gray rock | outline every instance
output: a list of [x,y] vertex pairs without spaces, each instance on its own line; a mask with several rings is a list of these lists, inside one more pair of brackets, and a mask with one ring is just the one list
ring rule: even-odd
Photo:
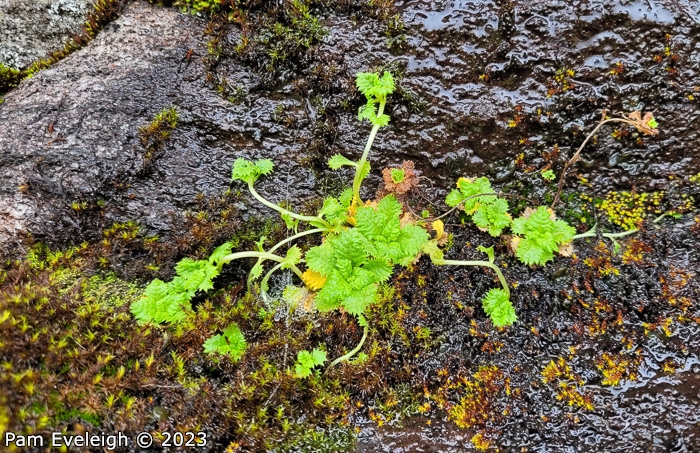
[[[167,236],[174,223],[194,202],[197,194],[214,195],[222,193],[230,183],[231,165],[238,156],[277,157],[280,176],[261,181],[261,191],[270,193],[274,201],[294,190],[294,200],[305,201],[315,185],[313,177],[299,166],[299,145],[293,147],[294,135],[270,121],[276,103],[259,98],[253,106],[235,105],[221,98],[206,80],[203,59],[207,56],[206,41],[203,34],[204,20],[178,13],[175,9],[157,7],[145,2],[128,2],[119,18],[104,28],[89,45],[29,79],[7,94],[0,110],[0,171],[0,242],[5,253],[22,253],[18,233],[28,231],[38,240],[60,244],[98,238],[101,231],[115,221],[136,220],[150,232]],[[138,136],[139,127],[149,123],[159,111],[174,105],[180,113],[180,122],[166,146],[153,159],[147,160]],[[242,67],[240,77],[253,77]],[[185,59],[191,49],[191,60]]]
[[51,52],[60,50],[71,34],[79,33],[89,11],[92,0],[0,0],[0,63],[17,69],[25,67],[37,60],[48,56]]

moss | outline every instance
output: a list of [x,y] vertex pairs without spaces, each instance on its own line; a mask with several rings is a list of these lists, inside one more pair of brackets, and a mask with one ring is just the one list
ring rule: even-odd
[[22,79],[22,72],[16,69],[8,67],[0,63],[0,94],[4,93],[17,86]]
[[141,144],[144,149],[144,161],[141,168],[140,173],[143,173],[153,168],[154,161],[161,153],[166,142],[170,137],[177,126],[179,121],[179,114],[175,106],[164,109],[156,114],[151,122],[139,128],[139,139]]
[[598,208],[606,212],[610,221],[626,230],[634,229],[639,227],[649,214],[653,213],[657,215],[661,213],[659,206],[664,197],[664,192],[641,193],[629,192],[609,192]]

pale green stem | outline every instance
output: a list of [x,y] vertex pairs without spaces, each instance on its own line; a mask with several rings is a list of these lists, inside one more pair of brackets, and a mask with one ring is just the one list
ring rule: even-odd
[[283,208],[267,200],[260,195],[255,189],[252,182],[248,183],[249,190],[254,197],[264,205],[282,214],[286,214],[293,218],[303,221],[308,222],[315,222],[323,224],[327,228],[331,228],[331,226],[328,222],[321,218],[316,216],[307,216],[298,214]]
[[285,244],[302,237],[311,234],[328,232],[330,230],[326,228],[318,228],[316,229],[308,230],[294,235],[278,243],[267,252],[272,253],[278,249]]
[[[304,236],[317,233],[322,233],[330,230],[323,228],[317,228],[319,229],[314,229],[302,232],[288,238],[278,243],[270,249],[267,253],[274,253],[278,249],[284,245],[288,243]],[[261,264],[265,261],[266,257],[259,257],[257,264]],[[249,282],[250,284],[250,277]]]
[[[354,196],[353,200],[353,204],[357,205],[363,202],[360,197],[360,188],[362,180],[361,175],[362,169],[367,161],[367,159],[375,138],[381,126],[379,125],[374,125],[372,129],[361,158],[358,162],[353,183],[353,192]],[[378,109],[377,116],[378,117],[382,115],[386,104],[386,98],[380,102]]]
[[348,360],[358,352],[359,352],[363,345],[368,335],[368,327],[366,324],[364,327],[364,332],[362,337],[358,345],[352,350],[346,354],[336,359],[327,367],[326,372],[336,365],[344,361]]
[[260,286],[261,290],[262,291],[266,292],[267,290],[267,283],[269,279],[273,273],[281,268],[284,264],[285,263],[279,263],[271,269],[270,270],[265,276],[261,282]]
[[221,269],[223,265],[227,264],[237,259],[248,258],[260,258],[267,259],[279,262],[284,262],[285,258],[279,256],[271,253],[266,252],[252,251],[246,251],[244,252],[239,252],[230,254],[225,256],[219,260],[218,264],[218,268]]
[[[639,231],[638,227],[633,229],[629,230],[619,233],[601,233],[601,237],[602,236],[606,238],[613,239],[630,235]],[[573,239],[578,239],[598,236],[596,231],[597,225],[594,225],[591,229],[583,233],[573,236],[572,240]],[[654,223],[658,223],[666,216],[670,214],[667,212],[662,214],[651,222]]]
[[442,265],[449,265],[472,266],[482,266],[487,267],[495,271],[502,286],[507,295],[508,298],[510,298],[510,290],[507,282],[499,267],[493,263],[486,261],[472,261],[450,260],[444,260],[435,264]]

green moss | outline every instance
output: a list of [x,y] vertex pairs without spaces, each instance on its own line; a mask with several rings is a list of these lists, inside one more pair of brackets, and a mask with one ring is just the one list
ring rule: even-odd
[[22,79],[22,75],[21,71],[6,66],[0,63],[0,94],[4,93],[17,86]]

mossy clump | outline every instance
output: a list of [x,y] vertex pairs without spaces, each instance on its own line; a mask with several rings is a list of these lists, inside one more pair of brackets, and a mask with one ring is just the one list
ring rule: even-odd
[[17,86],[22,79],[22,73],[21,71],[4,65],[0,63],[0,94],[4,93]]
[[151,168],[154,160],[158,157],[166,142],[170,137],[172,133],[178,125],[179,115],[177,108],[173,106],[165,109],[156,114],[151,122],[139,128],[139,140],[144,149],[144,160],[141,171]]
[[638,228],[646,219],[647,215],[653,213],[657,215],[661,213],[660,205],[664,197],[664,192],[637,193],[623,191],[625,192],[609,192],[600,204],[599,208],[606,213],[610,221],[626,230]]

